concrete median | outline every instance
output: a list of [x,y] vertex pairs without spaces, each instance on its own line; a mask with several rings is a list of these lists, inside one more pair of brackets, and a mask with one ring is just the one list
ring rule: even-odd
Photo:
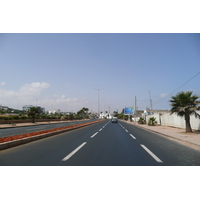
[[64,128],[66,129],[55,131],[47,130],[50,132],[46,133],[43,133],[36,135],[23,138],[19,139],[6,142],[0,143],[0,150],[2,150],[18,146],[24,144],[41,139],[52,136],[66,132],[77,129],[85,127],[93,124],[98,122],[100,121],[96,121],[96,122],[81,124],[70,128],[66,127]]

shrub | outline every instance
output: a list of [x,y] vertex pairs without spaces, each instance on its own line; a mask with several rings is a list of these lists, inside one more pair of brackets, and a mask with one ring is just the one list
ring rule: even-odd
[[140,118],[138,121],[139,124],[146,124],[146,122],[145,118],[141,117]]
[[19,118],[19,116],[12,116],[13,121],[14,120],[18,120]]
[[150,119],[149,117],[148,124],[150,126],[155,126],[157,123],[156,118],[152,117]]
[[28,117],[26,116],[21,116],[20,119],[23,120],[28,119]]

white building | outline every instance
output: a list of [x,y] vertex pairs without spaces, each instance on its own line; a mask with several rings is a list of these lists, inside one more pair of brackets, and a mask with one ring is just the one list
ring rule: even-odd
[[100,118],[104,118],[111,119],[113,117],[112,114],[108,113],[102,113],[104,112],[100,113]]
[[22,109],[27,112],[31,107],[35,107],[32,105],[25,105],[25,107],[24,105]]
[[1,106],[0,104],[0,110],[7,111],[8,111],[9,107],[5,106]]
[[53,114],[57,113],[60,114],[61,112],[61,110],[59,109],[52,109],[54,110],[50,110],[46,112],[46,113],[50,115]]

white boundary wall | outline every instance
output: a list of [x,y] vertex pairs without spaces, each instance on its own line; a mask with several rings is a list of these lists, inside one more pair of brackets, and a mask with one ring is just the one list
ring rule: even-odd
[[[161,125],[170,126],[180,128],[185,128],[185,118],[183,117],[177,116],[176,114],[172,114],[171,116],[170,112],[162,113],[156,113],[156,112],[152,115],[147,115],[146,118],[147,123],[150,117],[155,117],[158,125],[159,124],[161,119]],[[194,130],[200,130],[200,119],[194,117],[196,116],[192,115],[190,117],[191,128]],[[199,113],[200,115],[200,112],[198,112]]]

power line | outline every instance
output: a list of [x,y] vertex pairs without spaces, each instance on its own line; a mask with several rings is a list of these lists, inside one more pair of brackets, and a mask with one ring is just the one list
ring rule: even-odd
[[161,102],[162,101],[173,94],[175,92],[184,86],[194,78],[200,74],[200,72],[199,72],[196,74],[182,85],[178,88],[172,92],[162,99],[154,103],[154,105]]

